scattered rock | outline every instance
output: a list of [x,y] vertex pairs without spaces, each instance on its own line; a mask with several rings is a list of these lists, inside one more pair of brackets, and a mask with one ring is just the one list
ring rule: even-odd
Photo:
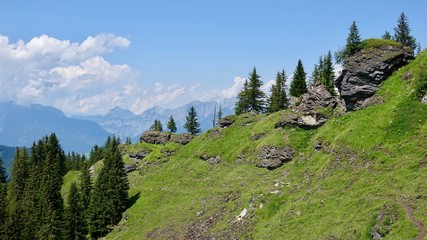
[[413,77],[411,73],[409,71],[405,72],[405,73],[402,77],[403,80],[408,80],[412,78]]
[[137,170],[137,165],[135,164],[125,164],[124,167],[124,171],[125,169],[126,173],[129,173],[134,171]]
[[426,95],[421,99],[422,103],[423,103],[427,104],[427,95]]
[[367,105],[362,103],[367,99],[374,95],[379,88],[380,83],[393,73],[394,71],[408,63],[412,59],[414,58],[412,50],[406,47],[384,46],[377,47],[371,47],[363,49],[349,58],[345,64],[341,74],[336,81],[336,85],[342,98],[344,99],[347,111],[359,110]]
[[287,126],[288,127],[295,128],[297,127],[305,129],[314,129],[319,127],[323,125],[328,120],[328,116],[325,115],[320,113],[311,112],[301,116],[297,114],[291,114],[283,115],[279,121],[275,124],[275,128],[283,128]]
[[229,116],[222,118],[219,122],[219,127],[222,128],[230,127],[235,121],[235,119]]
[[262,161],[255,166],[262,168],[266,168],[270,170],[275,169],[281,166],[286,162],[291,161],[293,157],[295,151],[292,148],[288,147],[278,147],[270,146],[272,147],[267,147],[263,148],[258,156],[258,158]]
[[143,133],[140,138],[140,142],[144,142],[154,144],[163,144],[167,143],[170,139],[171,138],[171,134],[157,131],[148,131],[144,133]]
[[164,154],[165,157],[170,157],[174,155],[175,155],[176,151],[176,150],[169,149],[163,148],[160,152]]
[[399,217],[399,212],[396,205],[392,204],[385,204],[378,214],[377,219],[376,217],[376,222],[371,233],[371,238],[377,240],[381,239],[391,232],[393,224],[396,223]]
[[134,161],[139,160],[141,160],[150,154],[150,152],[146,152],[142,151],[144,152],[135,153],[131,153],[129,154],[129,158],[134,159]]
[[212,165],[215,164],[219,164],[221,162],[221,158],[218,154],[216,157],[210,157],[206,155],[203,155],[199,157],[200,159],[208,162],[208,163]]
[[329,93],[323,85],[320,84],[318,85],[310,88],[307,93],[303,94],[300,98],[300,104],[295,108],[299,112],[311,112],[323,107],[323,108],[328,107],[335,108],[338,104],[337,100],[333,95]]
[[185,145],[189,143],[194,137],[193,135],[186,133],[181,133],[183,134],[176,135],[172,135],[170,139],[171,142],[177,143],[183,145]]
[[319,151],[323,149],[323,145],[322,142],[318,141],[315,146],[314,149],[317,151]]
[[252,135],[250,139],[253,141],[255,141],[260,139],[266,136],[268,134],[264,133],[260,133]]
[[239,222],[243,220],[247,215],[248,213],[248,211],[245,207],[240,214],[236,217],[236,221]]

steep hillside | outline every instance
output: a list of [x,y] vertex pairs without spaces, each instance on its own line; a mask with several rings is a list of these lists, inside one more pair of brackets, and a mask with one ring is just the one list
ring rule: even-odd
[[[375,95],[382,103],[357,111],[331,117],[327,123],[318,129],[308,130],[293,128],[275,129],[274,125],[283,116],[289,115],[290,111],[255,116],[248,114],[234,118],[235,122],[229,127],[211,129],[184,146],[173,143],[154,145],[143,143],[122,146],[125,153],[150,153],[139,164],[139,169],[129,174],[130,188],[130,208],[125,212],[123,220],[106,239],[234,239],[366,239],[384,237],[388,239],[423,239],[427,222],[427,188],[425,182],[427,175],[427,107],[417,96],[427,85],[427,52],[423,51],[412,63],[398,71],[381,84],[381,88]],[[293,160],[274,170],[256,167],[265,148],[265,147],[289,147],[294,149]],[[129,162],[129,155],[124,155],[125,160]]]

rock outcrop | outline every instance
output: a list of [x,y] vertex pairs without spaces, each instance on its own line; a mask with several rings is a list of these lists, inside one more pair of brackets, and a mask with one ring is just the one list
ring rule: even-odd
[[307,93],[303,94],[300,98],[300,102],[296,109],[297,112],[311,112],[316,110],[320,108],[331,107],[331,108],[335,108],[338,104],[336,98],[330,93],[329,93],[323,85],[320,84],[318,85],[310,88]]
[[328,116],[320,113],[312,112],[308,112],[310,113],[305,113],[304,115],[292,114],[285,115],[281,117],[279,121],[275,124],[275,128],[281,128],[288,127],[295,128],[297,127],[308,130],[311,129],[315,129],[323,125],[328,120]]
[[220,119],[219,123],[219,127],[221,128],[225,128],[231,126],[235,121],[235,119],[231,117],[225,117],[221,119]]
[[261,161],[255,166],[262,168],[266,168],[270,170],[275,169],[281,166],[285,163],[291,161],[293,157],[295,151],[291,148],[289,147],[278,147],[270,146],[262,149],[258,156],[258,157]]
[[176,135],[169,133],[162,132],[156,131],[147,131],[142,134],[140,138],[140,142],[144,142],[154,144],[165,144],[168,142],[173,142],[178,143],[184,145],[188,144],[193,138],[193,136],[189,134],[185,133]]
[[367,106],[366,100],[373,96],[374,94],[379,88],[380,83],[393,73],[397,69],[407,64],[414,57],[411,49],[403,47],[388,45],[379,45],[381,46],[367,47],[350,57],[345,64],[341,74],[336,81],[336,86],[345,103],[347,111],[357,110]]

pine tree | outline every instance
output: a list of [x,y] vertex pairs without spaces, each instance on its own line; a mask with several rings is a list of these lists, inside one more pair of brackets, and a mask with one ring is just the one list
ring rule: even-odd
[[189,133],[192,135],[196,135],[200,133],[201,132],[200,125],[197,118],[197,112],[196,112],[194,107],[192,106],[189,110],[187,115],[186,118],[186,122],[184,126],[184,127],[187,131]]
[[176,124],[174,119],[172,115],[169,118],[167,125],[167,127],[171,133],[175,133],[177,130]]
[[7,191],[6,178],[7,180],[6,172],[3,166],[3,161],[1,157],[0,158],[0,239],[6,239],[6,231],[5,226],[6,228],[7,212]]
[[245,80],[242,90],[239,93],[237,97],[237,101],[235,107],[235,111],[236,115],[240,115],[240,114],[249,112],[250,111],[249,96],[249,84],[247,80]]
[[88,168],[87,164],[85,164],[82,170],[82,172],[80,176],[80,186],[82,205],[83,211],[86,213],[88,210],[90,203],[90,197],[92,189],[92,184],[90,176],[89,168]]
[[299,97],[303,94],[307,92],[306,75],[303,65],[301,60],[298,60],[297,66],[295,71],[294,72],[293,78],[290,87],[290,95],[295,97]]
[[87,232],[86,226],[86,222],[84,218],[84,213],[81,198],[79,191],[75,182],[73,182],[70,187],[69,193],[67,201],[67,206],[65,210],[65,214],[67,230],[67,238],[70,240],[74,240],[85,239]]
[[260,76],[257,74],[255,66],[253,70],[250,74],[249,79],[249,99],[250,111],[254,111],[258,113],[261,113],[265,111],[265,99],[266,97],[264,92],[262,92],[261,87],[264,83],[260,80]]
[[394,29],[395,33],[394,36],[394,40],[403,44],[403,46],[407,46],[411,48],[413,50],[415,50],[417,46],[416,41],[414,37],[410,35],[411,30],[409,26],[409,22],[408,19],[403,12],[402,12],[398,20],[398,25]]
[[363,48],[361,39],[358,28],[355,21],[353,21],[352,25],[351,25],[349,30],[349,34],[346,41],[346,45],[344,49],[344,50],[337,51],[335,55],[336,59],[336,62],[341,64],[345,63],[346,59],[362,49]]
[[124,169],[124,164],[118,147],[120,142],[114,137],[106,142],[107,147],[104,161],[104,165],[97,177],[91,196],[91,200],[89,208],[89,230],[92,238],[97,238],[108,233],[108,227],[116,224],[121,220],[122,214],[126,209],[127,205],[129,185],[126,173]]
[[392,40],[392,37],[389,31],[385,31],[384,36],[383,34],[382,39],[391,40]]
[[320,69],[321,75],[321,82],[323,85],[328,91],[330,93],[333,95],[336,95],[334,87],[334,82],[335,78],[331,52],[329,50],[328,53],[324,58],[322,62],[322,69]]
[[8,202],[7,209],[7,217],[5,230],[6,239],[17,240],[26,239],[24,232],[26,220],[27,219],[23,218],[25,211],[22,196],[24,196],[27,180],[28,182],[28,155],[25,148],[20,149],[16,148],[14,159],[12,164],[11,175],[11,180],[8,185],[7,202]]
[[219,109],[217,113],[217,126],[219,124],[221,119],[222,119],[223,111],[222,113],[222,108],[223,107],[219,106]]
[[150,130],[155,131],[163,132],[161,131],[163,131],[163,127],[160,120],[159,119],[155,119],[154,123],[153,124],[150,128]]
[[267,111],[271,113],[279,111],[285,109],[287,106],[286,85],[286,75],[284,70],[281,71],[283,72],[278,72],[276,76],[276,80],[275,84],[273,84],[270,90],[271,94],[269,98],[268,103]]

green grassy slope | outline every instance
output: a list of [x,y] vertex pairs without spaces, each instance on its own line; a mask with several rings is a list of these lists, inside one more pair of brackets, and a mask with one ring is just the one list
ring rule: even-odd
[[[128,153],[150,149],[151,154],[139,164],[142,170],[129,174],[131,206],[124,214],[124,218],[107,239],[194,239],[212,237],[227,239],[369,239],[374,227],[388,239],[413,239],[421,230],[414,225],[415,220],[427,226],[427,143],[427,106],[416,97],[417,87],[427,82],[427,54],[425,50],[411,63],[385,81],[377,95],[383,100],[382,104],[331,118],[324,126],[316,130],[288,129],[274,129],[274,125],[286,111],[268,115],[253,116],[245,115],[237,117],[233,126],[225,129],[214,128],[198,137],[184,147],[170,143],[164,146],[137,144],[123,147]],[[265,146],[290,146],[297,151],[292,161],[273,171],[256,167],[258,152]],[[202,155],[214,157],[219,155],[222,163],[214,165],[200,159]],[[251,136],[262,133],[267,134],[259,140],[251,140]],[[313,149],[318,142],[322,142],[324,147],[320,152]],[[404,81],[403,75],[409,72],[413,77]],[[237,217],[245,209],[247,213],[240,221]],[[177,151],[172,157],[167,157],[165,152]]]

